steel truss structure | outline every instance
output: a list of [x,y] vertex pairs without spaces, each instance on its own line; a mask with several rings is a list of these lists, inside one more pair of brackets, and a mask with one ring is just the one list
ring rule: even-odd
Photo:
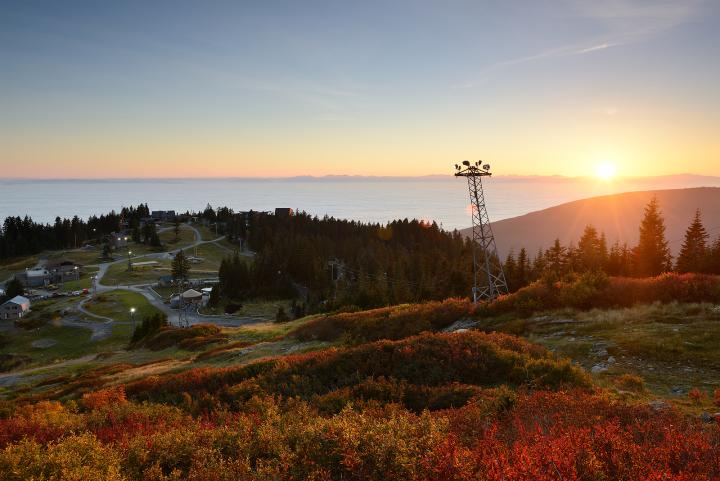
[[490,300],[508,292],[507,282],[498,255],[495,241],[486,207],[481,178],[491,176],[489,164],[484,164],[480,161],[471,164],[468,160],[464,160],[461,165],[455,164],[455,177],[467,177],[472,215],[473,275],[473,300],[476,304],[480,300]]

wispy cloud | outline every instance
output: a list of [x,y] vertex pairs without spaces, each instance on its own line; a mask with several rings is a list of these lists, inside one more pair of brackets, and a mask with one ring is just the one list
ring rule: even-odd
[[494,73],[510,67],[557,58],[584,55],[643,41],[647,41],[668,30],[690,21],[699,16],[707,0],[566,0],[565,16],[568,21],[581,18],[596,22],[605,33],[585,41],[580,41],[576,44],[550,48],[534,54],[501,61],[487,67],[480,72],[477,79],[455,86],[455,88],[470,88],[482,83],[489,79]]
[[509,67],[536,62],[549,59],[581,55],[603,50],[620,45],[620,43],[601,42],[603,43],[594,44],[583,46],[567,46],[551,49],[535,54],[511,59],[493,64],[486,68],[479,74],[477,79],[453,86],[455,88],[472,88],[486,81],[495,73]]

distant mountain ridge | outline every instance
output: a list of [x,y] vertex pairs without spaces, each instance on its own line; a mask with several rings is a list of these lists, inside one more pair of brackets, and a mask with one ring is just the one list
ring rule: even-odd
[[[516,253],[524,246],[533,257],[539,248],[547,249],[557,237],[565,245],[572,243],[576,244],[586,226],[590,224],[605,233],[609,246],[617,240],[633,246],[638,242],[639,226],[646,205],[655,196],[658,200],[666,223],[666,233],[673,255],[677,255],[682,244],[685,232],[696,210],[701,209],[703,222],[713,241],[720,235],[720,187],[698,187],[694,188],[629,192],[595,197],[566,203],[520,216],[493,222],[492,226],[500,256],[504,257],[512,250]],[[464,229],[462,233],[469,234],[471,229]]]

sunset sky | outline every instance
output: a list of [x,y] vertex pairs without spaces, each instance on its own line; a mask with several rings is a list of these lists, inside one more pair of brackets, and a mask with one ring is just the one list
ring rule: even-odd
[[619,175],[654,175],[685,172],[720,176],[720,2],[714,0],[642,1],[619,0],[435,1],[305,1],[113,2],[3,1],[0,27],[0,178],[285,176],[338,174],[407,175],[451,173],[453,163],[466,158],[489,160],[498,174],[596,175],[599,166],[614,166]]

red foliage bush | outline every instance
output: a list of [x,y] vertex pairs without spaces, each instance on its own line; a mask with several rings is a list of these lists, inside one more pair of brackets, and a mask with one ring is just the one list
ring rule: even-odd
[[123,385],[115,387],[87,393],[83,394],[80,403],[83,407],[89,410],[95,410],[111,406],[115,406],[123,404],[127,402],[125,391]]

